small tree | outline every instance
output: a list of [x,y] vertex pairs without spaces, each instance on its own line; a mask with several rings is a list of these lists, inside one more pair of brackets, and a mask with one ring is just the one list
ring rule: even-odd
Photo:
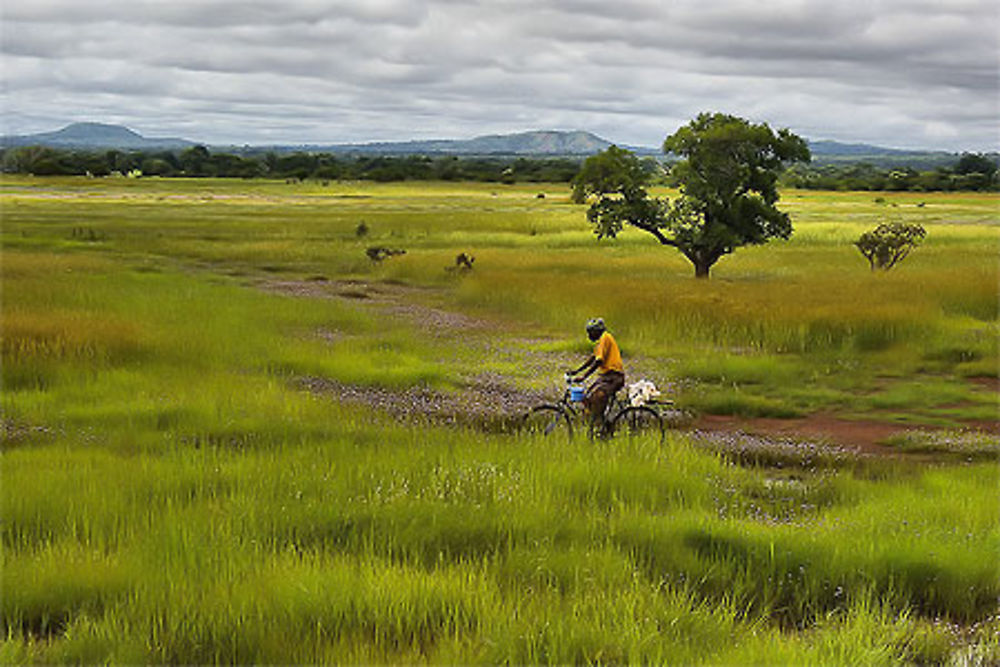
[[872,271],[879,269],[887,271],[904,259],[923,239],[927,235],[925,230],[920,224],[894,223],[881,223],[874,230],[864,233],[854,244],[869,262]]

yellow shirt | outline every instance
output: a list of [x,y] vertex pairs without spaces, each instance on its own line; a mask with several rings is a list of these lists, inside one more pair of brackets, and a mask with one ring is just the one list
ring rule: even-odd
[[604,332],[599,339],[596,344],[593,355],[600,363],[598,372],[602,374],[612,371],[623,372],[623,364],[619,348],[615,340],[609,332]]

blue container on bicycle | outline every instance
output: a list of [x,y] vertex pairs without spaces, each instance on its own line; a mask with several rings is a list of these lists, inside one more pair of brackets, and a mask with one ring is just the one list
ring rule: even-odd
[[581,386],[570,386],[570,401],[575,402],[579,402],[583,401],[584,395],[584,388]]

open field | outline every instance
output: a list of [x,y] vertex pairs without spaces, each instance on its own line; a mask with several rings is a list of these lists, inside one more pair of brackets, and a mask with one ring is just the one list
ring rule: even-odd
[[[1000,198],[990,195],[785,192],[782,202],[797,226],[791,241],[740,250],[718,263],[709,282],[695,280],[688,262],[637,231],[600,244],[559,185],[288,183],[214,180],[2,178],[2,400],[3,662],[461,662],[896,663],[1000,660],[998,484],[998,305]],[[508,417],[558,390],[559,372],[588,353],[581,324],[599,313],[621,342],[630,376],[651,378],[697,419],[670,433],[666,441],[550,442],[513,434]],[[885,218],[922,223],[927,241],[891,273],[874,275],[850,242]],[[408,251],[375,263],[364,252],[375,245]],[[459,251],[477,257],[471,272],[450,270]]]

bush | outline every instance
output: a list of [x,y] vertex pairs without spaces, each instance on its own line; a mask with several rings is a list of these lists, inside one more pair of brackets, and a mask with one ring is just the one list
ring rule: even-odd
[[894,223],[883,223],[871,231],[865,232],[854,244],[868,261],[872,270],[880,269],[887,271],[904,259],[923,239],[927,235],[925,230],[920,224]]

